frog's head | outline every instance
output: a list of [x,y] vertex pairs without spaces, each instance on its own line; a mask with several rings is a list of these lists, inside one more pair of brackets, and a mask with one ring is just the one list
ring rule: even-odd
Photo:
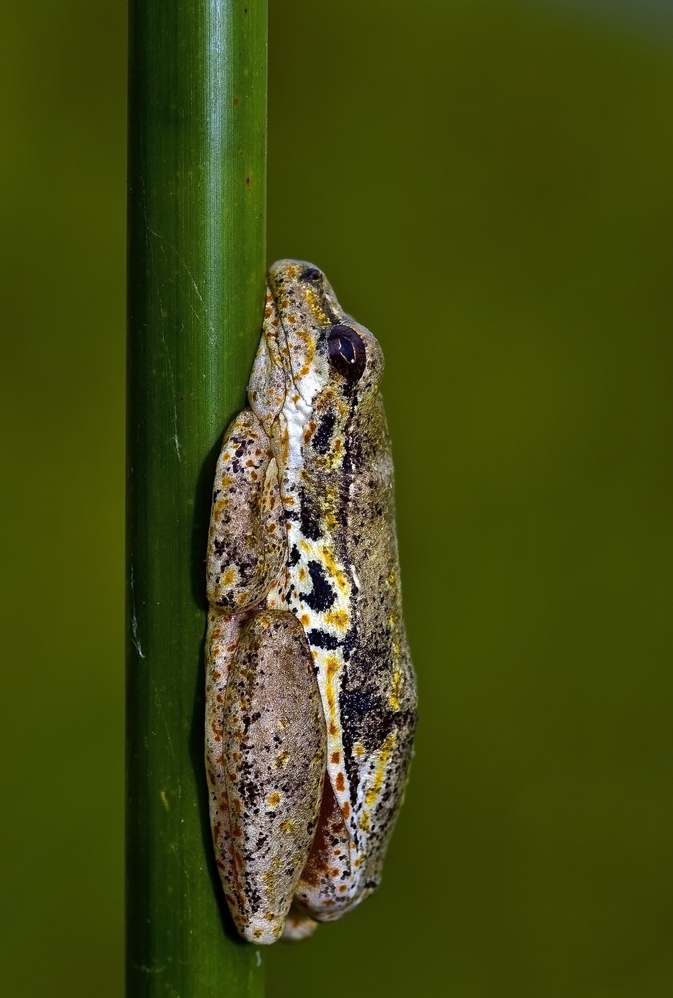
[[293,410],[303,423],[325,395],[337,393],[351,410],[377,392],[383,371],[383,355],[377,340],[369,330],[345,314],[324,274],[311,263],[282,259],[270,267],[264,329],[249,388],[250,405],[268,428],[282,409]]

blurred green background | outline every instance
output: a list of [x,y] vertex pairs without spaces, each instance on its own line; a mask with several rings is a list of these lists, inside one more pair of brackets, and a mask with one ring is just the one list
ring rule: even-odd
[[[551,0],[376,0],[365,5],[355,0],[271,0],[269,258],[299,255],[324,267],[344,306],[377,333],[387,356],[385,394],[396,455],[399,525],[408,627],[420,681],[422,712],[411,784],[379,892],[357,911],[296,948],[276,946],[266,955],[269,998],[382,994],[461,998],[661,998],[673,994],[671,522],[673,136],[673,14],[664,2]],[[125,12],[122,3],[42,2],[5,11],[2,45],[2,427],[6,466],[0,498],[2,545],[2,764],[0,991],[18,998],[115,998],[122,994],[124,260]]]

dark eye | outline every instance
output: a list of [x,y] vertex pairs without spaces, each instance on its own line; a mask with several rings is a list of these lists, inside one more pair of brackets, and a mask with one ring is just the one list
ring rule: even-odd
[[350,327],[340,324],[334,326],[331,330],[328,337],[328,354],[331,365],[350,383],[354,383],[362,376],[366,363],[366,350],[365,345],[358,333]]
[[301,276],[303,280],[311,282],[316,282],[322,280],[322,272],[318,268],[310,267],[305,270]]

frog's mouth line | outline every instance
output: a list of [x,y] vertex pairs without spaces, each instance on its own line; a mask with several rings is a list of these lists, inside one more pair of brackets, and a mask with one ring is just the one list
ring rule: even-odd
[[333,324],[329,318],[327,324],[312,323],[299,321],[294,324],[285,321],[277,300],[273,297],[273,303],[277,319],[277,336],[272,339],[265,337],[267,351],[272,363],[280,367],[284,376],[286,397],[295,391],[309,408],[321,381],[318,370],[322,365],[319,360],[324,352],[321,348]]

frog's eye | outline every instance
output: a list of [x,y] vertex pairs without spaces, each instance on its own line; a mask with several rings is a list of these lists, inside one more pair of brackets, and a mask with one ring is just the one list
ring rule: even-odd
[[327,340],[329,362],[347,381],[354,383],[361,377],[365,367],[367,357],[365,344],[356,331],[345,325],[338,324],[332,327]]

